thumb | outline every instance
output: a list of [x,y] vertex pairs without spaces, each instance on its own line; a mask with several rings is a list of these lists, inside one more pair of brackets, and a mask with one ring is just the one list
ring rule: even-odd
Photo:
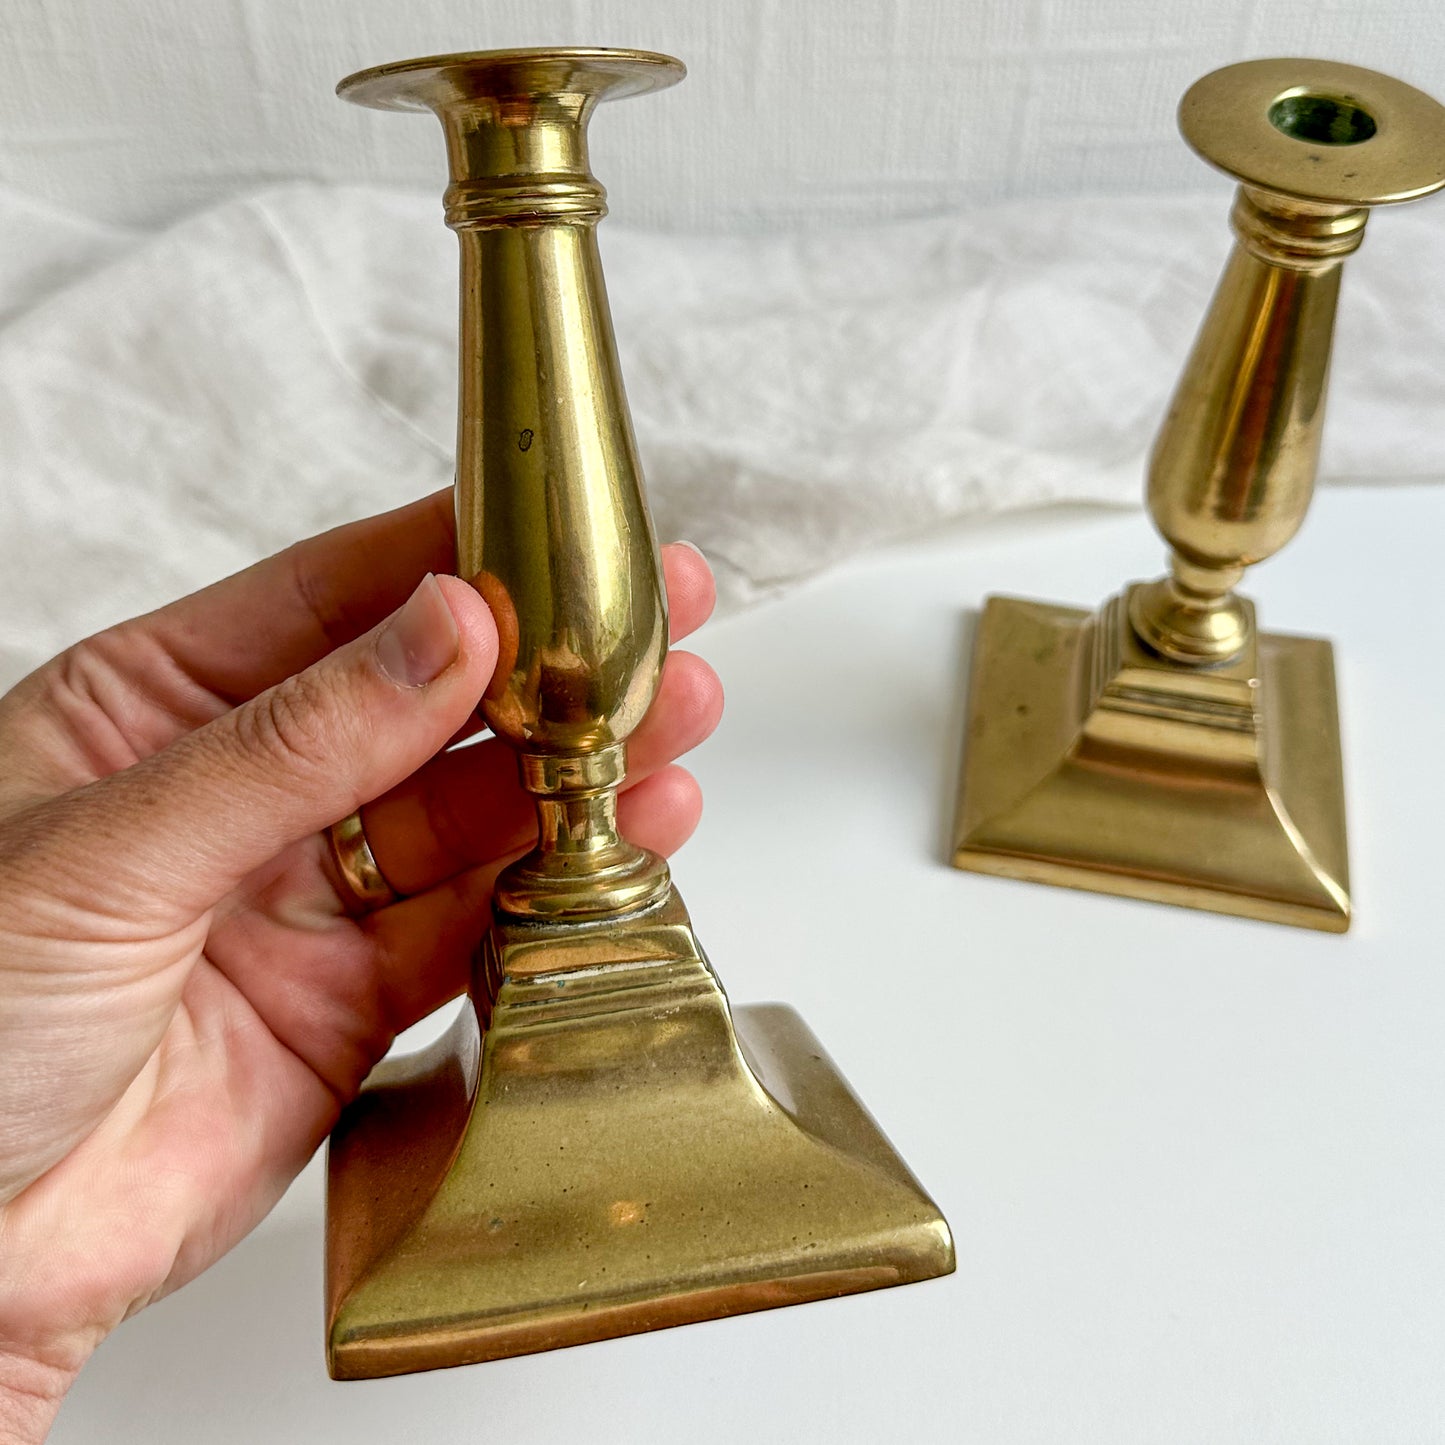
[[88,842],[107,863],[103,878],[88,880],[87,904],[118,920],[151,930],[160,922],[174,926],[213,906],[247,874],[302,837],[318,831],[395,785],[439,751],[464,723],[490,679],[498,657],[496,628],[482,598],[461,579],[428,575],[404,605],[376,628],[148,759],[60,801],[81,811]]

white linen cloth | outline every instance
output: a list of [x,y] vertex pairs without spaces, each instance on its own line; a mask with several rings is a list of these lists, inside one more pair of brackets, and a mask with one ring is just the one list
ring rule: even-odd
[[[730,239],[637,233],[604,224],[601,241],[628,390],[660,534],[696,542],[717,568],[725,606],[761,599],[866,546],[972,516],[1060,501],[1138,504],[1148,444],[1228,247],[1226,186],[1208,196],[1027,203],[869,230]],[[435,195],[297,184],[242,197],[149,237],[92,225],[0,194],[0,688],[86,632],[179,595],[312,531],[422,495],[450,480],[455,400],[456,258]],[[1323,472],[1330,478],[1393,480],[1445,477],[1445,208],[1423,205],[1372,220],[1362,255],[1349,263]]]

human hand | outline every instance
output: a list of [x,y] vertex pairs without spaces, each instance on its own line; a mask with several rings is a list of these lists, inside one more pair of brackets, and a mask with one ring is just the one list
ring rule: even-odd
[[[0,1442],[42,1439],[68,1386],[98,1341],[120,1320],[195,1276],[248,1233],[309,1158],[397,1033],[463,990],[499,866],[526,844],[534,822],[510,751],[493,739],[441,753],[467,723],[497,660],[496,628],[478,593],[446,572],[453,554],[450,492],[304,542],[194,596],[79,643],[0,698]],[[719,683],[700,658],[671,653],[659,697],[629,746],[631,773],[618,813],[630,838],[663,854],[685,842],[701,810],[695,781],[670,761],[709,735],[722,709]],[[321,829],[363,805],[372,853],[403,900],[359,918],[347,915]],[[698,553],[663,550],[674,638],[694,630],[713,607],[712,577]]]

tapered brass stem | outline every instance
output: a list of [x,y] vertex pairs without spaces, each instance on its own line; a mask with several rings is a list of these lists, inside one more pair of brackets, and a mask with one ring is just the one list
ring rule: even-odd
[[499,911],[520,918],[592,918],[618,915],[659,901],[670,884],[664,860],[624,840],[617,831],[615,794],[626,774],[625,743],[656,695],[667,646],[667,614],[659,560],[621,376],[596,240],[595,224],[606,214],[605,192],[588,167],[587,124],[599,99],[673,84],[684,73],[678,61],[642,52],[521,52],[428,66],[380,67],[343,87],[344,95],[366,103],[434,110],[445,131],[450,175],[444,211],[461,244],[460,384],[456,487],[458,571],[480,589],[498,620],[500,663],[480,710],[490,728],[518,751],[522,782],[537,802],[538,842],[530,854],[504,871],[495,896]]
[[1131,618],[1141,637],[1157,651],[1179,663],[1211,665],[1239,655],[1247,640],[1247,615],[1233,591],[1246,567],[1277,552],[1303,523],[1315,483],[1342,260],[1361,242],[1367,212],[1361,208],[1312,207],[1242,187],[1231,218],[1238,238],[1154,446],[1149,472],[1148,502],[1158,528],[1173,549],[1172,575],[1134,593]]
[[1180,104],[1181,129],[1200,155],[1242,180],[1230,218],[1237,240],[1157,438],[1149,468],[1148,502],[1156,524],[1172,548],[1171,574],[1132,593],[1128,615],[1138,635],[1153,650],[1179,664],[1212,667],[1241,656],[1249,641],[1250,616],[1233,590],[1247,567],[1276,553],[1303,524],[1316,479],[1342,261],[1360,246],[1370,206],[1414,197],[1434,188],[1425,162],[1380,149],[1380,127],[1416,120],[1435,132],[1441,123],[1428,97],[1372,72],[1319,62],[1267,61],[1231,67],[1200,80]]

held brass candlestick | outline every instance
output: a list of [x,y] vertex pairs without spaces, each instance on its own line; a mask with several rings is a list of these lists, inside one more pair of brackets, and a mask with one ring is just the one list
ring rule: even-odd
[[960,868],[1185,905],[1331,931],[1346,930],[1351,912],[1333,651],[1325,640],[1258,633],[1252,604],[1234,591],[1246,567],[1279,551],[1303,522],[1315,480],[1341,263],[1360,245],[1369,207],[1425,196],[1445,185],[1445,108],[1406,84],[1354,66],[1307,60],[1260,60],[1230,66],[1196,82],[1180,104],[1180,130],[1197,153],[1241,182],[1231,218],[1237,240],[1158,436],[1149,468],[1148,505],[1172,552],[1169,576],[1129,587],[1096,614],[1010,598],[988,599],[975,646],[968,734],[953,861]]
[[588,166],[585,128],[597,101],[670,86],[684,75],[679,61],[643,52],[572,49],[450,56],[379,67],[341,82],[344,98],[385,109],[433,109],[445,129],[451,177],[444,204],[461,249],[461,391],[456,485],[459,571],[481,590],[497,618],[501,658],[481,710],[488,725],[514,749],[538,815],[538,845],[502,875],[471,983],[472,1006],[432,1051],[381,1066],[331,1137],[328,1206],[328,1363],[337,1378],[384,1375],[512,1355],[942,1275],[954,1267],[948,1226],[794,1012],[776,1005],[731,1011],[661,860],[618,836],[615,811],[627,740],[656,693],[667,646],[665,595],[604,292],[595,231],[606,201]]

